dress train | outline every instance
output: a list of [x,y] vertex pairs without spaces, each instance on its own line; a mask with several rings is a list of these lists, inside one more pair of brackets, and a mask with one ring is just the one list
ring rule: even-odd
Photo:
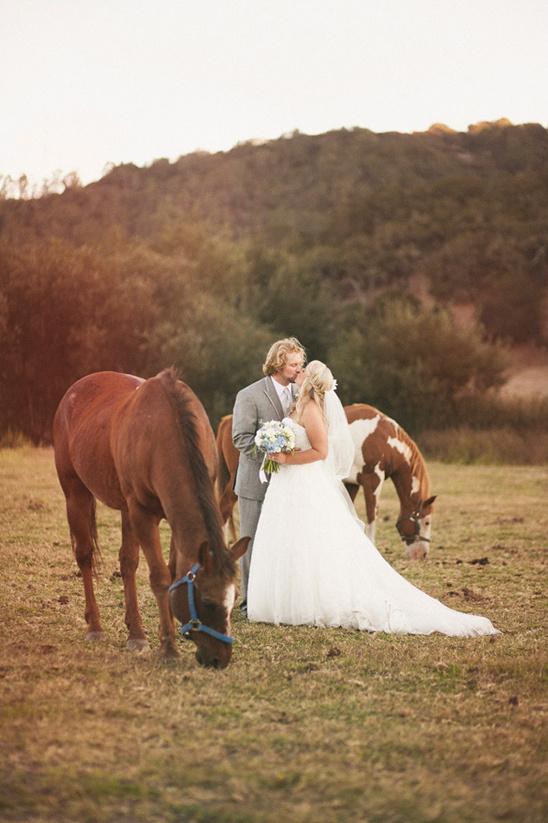
[[[344,488],[328,471],[324,460],[309,464],[295,465],[280,464],[280,471],[272,476],[262,509],[253,547],[248,590],[248,616],[251,621],[281,624],[338,627],[375,632],[426,634],[437,632],[452,636],[468,637],[500,633],[487,618],[453,610],[414,586],[390,566],[367,537]],[[290,418],[285,418],[295,430],[297,446],[302,449],[310,448],[305,429]]]

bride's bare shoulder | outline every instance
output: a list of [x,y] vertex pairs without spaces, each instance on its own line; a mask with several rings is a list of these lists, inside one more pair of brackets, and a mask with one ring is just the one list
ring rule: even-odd
[[317,403],[310,400],[308,400],[301,409],[301,420],[305,423],[309,422],[317,424],[324,421],[323,413]]

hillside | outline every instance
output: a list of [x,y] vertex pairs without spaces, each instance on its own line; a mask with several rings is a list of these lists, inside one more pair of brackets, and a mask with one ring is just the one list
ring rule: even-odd
[[22,229],[43,233],[44,229],[64,237],[92,239],[97,225],[105,226],[112,218],[131,235],[152,236],[167,221],[192,211],[215,226],[227,225],[240,235],[266,228],[279,231],[293,227],[320,236],[324,218],[338,212],[342,205],[357,204],[374,194],[381,199],[379,219],[394,218],[387,208],[395,192],[414,192],[416,197],[432,189],[438,196],[454,194],[462,208],[468,199],[480,196],[480,187],[504,181],[510,197],[512,181],[523,180],[525,175],[547,174],[548,150],[548,131],[536,123],[513,127],[507,120],[470,127],[468,133],[458,133],[437,124],[425,133],[404,134],[396,133],[376,134],[364,129],[341,130],[313,136],[298,133],[263,143],[253,141],[216,154],[192,153],[172,163],[162,158],[141,169],[129,163],[114,167],[100,180],[80,189],[69,174],[68,189],[62,196],[46,195],[33,203],[11,202],[1,210],[6,222],[2,229],[10,234]]
[[250,241],[260,249],[285,249],[296,255],[323,280],[335,284],[341,299],[366,303],[385,288],[406,288],[417,271],[428,277],[430,291],[437,299],[454,303],[475,302],[480,319],[492,336],[542,343],[548,338],[546,309],[542,302],[546,292],[548,231],[548,131],[538,124],[513,126],[506,121],[471,126],[467,133],[458,133],[438,125],[421,134],[375,133],[362,129],[343,130],[312,137],[298,133],[262,144],[245,143],[228,152],[188,154],[173,163],[160,159],[143,169],[128,164],[115,167],[98,182],[39,199],[0,201],[0,237],[18,243],[61,236],[77,246],[103,244],[115,236],[154,243],[178,226],[201,221],[212,234],[227,230],[233,239]]
[[[113,369],[148,375],[173,362],[197,392],[214,422],[231,410],[235,391],[261,370],[263,353],[274,337],[295,333],[305,343],[309,356],[329,361],[336,372],[345,402],[369,401],[390,413],[411,431],[468,420],[473,411],[469,400],[506,383],[506,394],[544,393],[548,320],[548,130],[537,124],[516,125],[502,121],[479,124],[460,134],[440,125],[418,134],[376,134],[364,129],[342,130],[314,136],[297,133],[263,143],[250,142],[216,154],[195,153],[171,162],[162,158],[141,169],[129,163],[111,169],[102,179],[82,188],[71,174],[61,195],[46,190],[40,198],[0,199],[0,387],[6,406],[0,417],[0,432],[21,426],[36,441],[47,441],[56,404],[71,381],[93,370]],[[476,403],[475,421],[487,419]]]

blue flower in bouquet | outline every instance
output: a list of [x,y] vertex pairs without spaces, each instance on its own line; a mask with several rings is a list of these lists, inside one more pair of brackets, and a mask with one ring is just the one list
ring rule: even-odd
[[268,454],[279,452],[293,453],[295,446],[295,437],[293,429],[282,421],[276,420],[272,420],[262,425],[257,432],[255,438],[255,452],[263,452],[264,456],[260,472],[260,478],[263,483],[267,481],[266,473],[271,474],[279,471],[279,464],[268,458]]

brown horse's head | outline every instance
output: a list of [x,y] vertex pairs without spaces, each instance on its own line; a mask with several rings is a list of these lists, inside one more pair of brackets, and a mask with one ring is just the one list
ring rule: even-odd
[[437,496],[432,496],[423,501],[419,500],[417,507],[407,515],[401,515],[396,524],[396,527],[402,540],[405,544],[405,553],[408,558],[415,559],[425,559],[428,553],[430,540],[433,508],[433,503]]
[[250,538],[244,536],[229,551],[212,553],[206,540],[201,546],[197,563],[178,581],[170,588],[170,606],[173,614],[182,624],[182,635],[196,644],[196,659],[201,665],[218,669],[225,668],[229,663],[232,652],[231,619],[237,593],[236,580],[236,562],[247,550]]

